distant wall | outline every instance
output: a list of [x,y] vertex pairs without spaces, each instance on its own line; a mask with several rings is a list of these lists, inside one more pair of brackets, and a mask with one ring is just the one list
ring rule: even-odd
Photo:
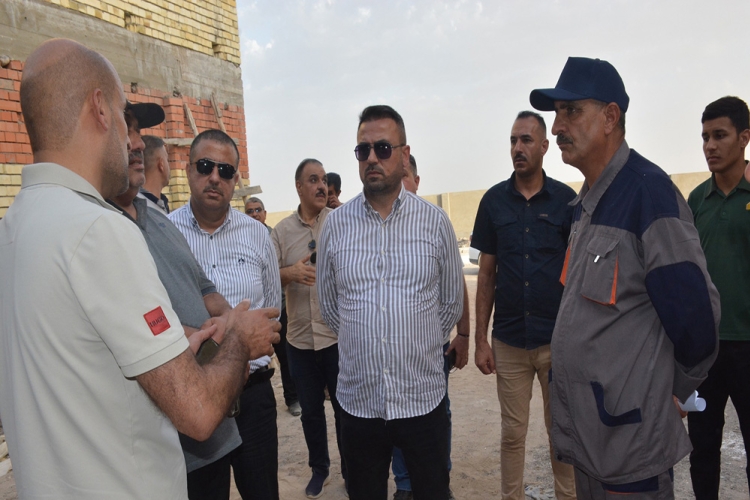
[[[422,198],[444,209],[448,215],[452,223],[458,239],[468,239],[472,231],[479,204],[487,190],[469,191],[428,195],[422,196]],[[670,177],[686,198],[698,184],[710,177],[709,171],[680,174],[674,174]],[[266,221],[269,226],[273,226],[294,211],[269,213]],[[583,181],[565,183],[577,192],[581,189]]]

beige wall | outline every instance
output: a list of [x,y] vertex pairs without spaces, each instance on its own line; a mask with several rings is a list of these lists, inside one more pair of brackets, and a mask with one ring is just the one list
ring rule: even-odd
[[[473,228],[475,218],[480,201],[486,190],[475,190],[422,196],[422,198],[444,209],[452,222],[458,240],[469,238]],[[685,197],[699,184],[709,177],[709,171],[683,174],[674,174],[670,176]],[[269,213],[267,219],[267,225],[273,226],[282,219],[292,213],[292,211]],[[581,181],[565,183],[577,192],[581,189],[583,183]]]

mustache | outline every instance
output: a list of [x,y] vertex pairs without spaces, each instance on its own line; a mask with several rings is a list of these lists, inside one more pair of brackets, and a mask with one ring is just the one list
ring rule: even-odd
[[213,186],[209,185],[203,189],[203,193],[212,192],[216,193],[220,195],[223,195],[223,192],[220,190]]
[[521,153],[519,153],[514,156],[514,161],[519,160],[521,160],[528,161],[526,157]]
[[135,160],[139,160],[142,164],[143,162],[143,152],[141,151],[130,151],[129,154],[128,159],[129,157],[129,163],[133,163]]
[[557,137],[556,141],[558,145],[567,144],[573,144],[573,142],[572,138],[566,136],[561,134],[560,133]]
[[318,189],[316,193],[316,196],[321,195],[327,198],[328,196],[327,190],[325,190],[321,188],[322,189]]
[[365,171],[365,175],[371,172],[376,172],[381,174],[384,175],[384,172],[380,166],[376,164],[375,165],[371,165],[367,167]]

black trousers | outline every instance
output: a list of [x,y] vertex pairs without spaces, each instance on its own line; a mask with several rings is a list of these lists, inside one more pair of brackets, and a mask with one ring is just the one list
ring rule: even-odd
[[437,407],[426,415],[416,417],[386,421],[378,418],[362,418],[351,415],[342,409],[341,427],[342,447],[348,470],[349,495],[351,500],[387,500],[387,486],[392,450],[395,445],[402,450],[411,480],[412,490],[415,500],[447,500],[449,493],[449,473],[448,469],[449,443],[448,433],[449,423],[445,398]]
[[273,345],[278,360],[280,368],[284,399],[287,406],[291,406],[294,403],[298,402],[298,398],[294,381],[291,376],[286,347],[287,322],[288,321],[286,308],[282,309],[280,319],[281,329],[279,333],[280,337],[279,343]]
[[230,493],[230,455],[228,454],[218,460],[191,472],[187,474],[188,490],[188,496],[189,500],[228,500]]
[[[688,428],[693,450],[690,455],[690,472],[696,500],[717,500],[719,496],[722,436],[725,421],[724,414],[727,401],[730,397],[737,413],[746,453],[746,457],[750,456],[750,384],[750,341],[720,341],[718,357],[710,370],[707,378],[698,389],[699,395],[706,400],[706,409],[702,412],[689,412],[688,417]],[[750,469],[746,465],[746,474],[748,478],[748,486],[750,489]]]
[[240,414],[235,418],[242,441],[241,445],[229,454],[236,486],[243,500],[279,500],[278,479],[278,442],[276,401],[270,379],[248,387],[243,392],[240,399]]

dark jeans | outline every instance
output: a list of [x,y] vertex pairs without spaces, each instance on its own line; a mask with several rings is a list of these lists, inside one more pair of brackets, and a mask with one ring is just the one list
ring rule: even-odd
[[[392,458],[392,469],[397,490],[412,491],[411,483],[408,470],[406,466],[403,454],[398,447],[394,447]],[[444,355],[444,372],[446,379],[446,395],[445,399],[447,412],[449,420],[448,431],[448,471],[451,472],[452,466],[450,457],[452,434],[452,423],[450,405],[450,401],[448,393],[448,382],[451,368],[448,357]],[[450,346],[450,341],[443,346],[444,354]]]
[[216,461],[195,470],[187,474],[188,492],[188,496],[189,500],[228,500],[230,493],[230,461],[229,454]]
[[[705,500],[718,499],[720,478],[721,450],[725,405],[730,397],[737,413],[747,458],[750,454],[748,447],[750,443],[750,341],[720,341],[718,357],[709,372],[707,378],[698,389],[699,397],[706,399],[706,409],[702,412],[689,412],[688,417],[688,428],[693,447],[690,457],[690,470],[693,488],[697,500]],[[748,486],[750,489],[750,468],[746,466],[746,474],[748,478]]]
[[243,500],[279,500],[278,481],[278,445],[276,401],[270,379],[245,388],[240,399],[240,414],[235,418],[242,441],[241,445],[229,454],[237,488]]
[[289,364],[286,347],[287,343],[286,339],[287,329],[287,313],[285,307],[281,313],[280,319],[281,329],[279,333],[280,337],[280,342],[274,345],[274,350],[276,354],[280,368],[284,399],[287,407],[291,406],[294,403],[298,402],[298,398],[295,385],[290,373]]
[[446,404],[444,400],[428,414],[416,417],[386,421],[378,418],[362,418],[353,416],[342,410],[342,428],[343,450],[349,473],[349,494],[351,500],[385,500],[387,496],[387,483],[393,446],[401,448],[410,476],[414,500],[447,500],[449,491],[448,450],[448,432],[449,420],[446,409]]
[[341,409],[336,398],[336,392],[338,372],[338,344],[317,351],[298,349],[287,343],[287,348],[290,371],[296,386],[302,412],[301,417],[303,431],[309,454],[308,465],[317,473],[328,475],[330,464],[326,420],[324,404],[325,400],[324,387],[328,387],[334,414],[337,441],[341,458],[341,470],[343,479],[347,480],[347,467],[341,451],[341,434],[340,419]]

